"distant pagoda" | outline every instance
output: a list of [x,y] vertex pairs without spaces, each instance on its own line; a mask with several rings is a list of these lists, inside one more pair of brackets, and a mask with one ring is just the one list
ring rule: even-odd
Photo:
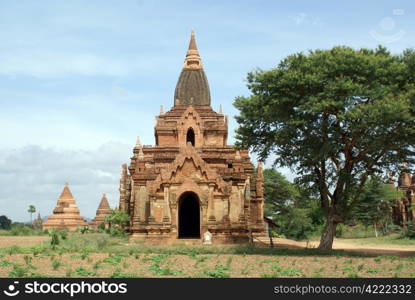
[[48,217],[47,221],[43,222],[43,229],[61,229],[76,230],[80,226],[86,226],[88,225],[84,218],[80,216],[80,212],[76,204],[76,202],[66,182],[64,188],[58,200],[55,208],[52,215]]
[[105,219],[105,217],[111,215],[111,209],[105,194],[104,192],[103,195],[97,210],[95,218],[90,222],[89,221],[89,226],[93,228],[98,228],[100,224],[104,223]]
[[39,212],[37,218],[33,221],[33,225],[32,223],[33,228],[38,229],[42,229],[43,220],[42,219],[40,215],[40,214]]

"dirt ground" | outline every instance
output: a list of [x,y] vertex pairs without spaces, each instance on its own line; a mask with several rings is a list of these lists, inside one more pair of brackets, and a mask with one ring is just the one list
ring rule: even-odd
[[81,254],[66,253],[61,255],[51,256],[37,256],[18,254],[7,255],[0,259],[0,277],[42,276],[63,277],[196,277],[415,277],[415,259],[411,258],[381,257],[346,257],[324,256],[280,256],[256,255],[211,254],[192,256],[187,255],[145,254],[136,254],[120,256],[116,254],[93,253],[84,258]]
[[40,244],[45,241],[50,240],[49,236],[0,236],[0,247],[22,246],[24,247],[27,246],[32,246]]
[[[415,246],[405,245],[390,245],[386,244],[374,245],[369,245],[363,244],[356,239],[335,239],[333,245],[333,249],[340,250],[344,250],[370,254],[384,255],[407,256],[415,256]],[[278,248],[317,248],[319,243],[318,241],[302,242],[285,239],[281,238],[277,238],[273,240],[275,244]]]
[[[371,254],[371,256],[359,255],[337,254],[325,256],[321,255],[305,255],[289,254],[285,255],[267,254],[196,254],[190,251],[187,255],[171,253],[165,254],[130,252],[124,247],[135,246],[131,244],[122,245],[121,254],[113,253],[61,253],[57,251],[38,253],[17,254],[5,251],[0,257],[0,277],[102,277],[256,277],[415,277],[415,246],[379,245],[360,245],[359,241],[336,239],[333,248]],[[14,246],[34,246],[49,240],[49,236],[0,236],[0,248]],[[279,238],[274,240],[276,248],[287,249],[295,249],[316,248],[319,242],[300,242]]]

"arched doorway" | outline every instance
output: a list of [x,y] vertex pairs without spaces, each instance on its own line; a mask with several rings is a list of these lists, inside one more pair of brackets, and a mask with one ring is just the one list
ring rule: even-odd
[[190,142],[193,145],[191,146],[195,146],[195,134],[193,129],[191,128],[189,128],[187,132],[186,139],[186,143]]
[[192,192],[185,192],[180,198],[179,203],[178,220],[179,238],[200,238],[200,208],[198,196]]

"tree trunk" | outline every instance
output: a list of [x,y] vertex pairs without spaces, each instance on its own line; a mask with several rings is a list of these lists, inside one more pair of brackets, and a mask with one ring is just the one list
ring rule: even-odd
[[375,237],[378,238],[377,224],[375,223],[373,224],[374,226]]
[[323,231],[318,249],[323,250],[331,250],[332,248],[335,231],[338,223],[334,221],[333,217],[329,216],[327,219],[326,224]]
[[270,248],[274,248],[273,240],[272,236],[272,232],[270,228],[268,231],[268,233],[270,241]]

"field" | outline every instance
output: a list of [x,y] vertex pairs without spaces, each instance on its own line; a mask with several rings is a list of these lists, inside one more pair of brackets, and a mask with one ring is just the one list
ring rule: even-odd
[[[107,235],[94,233],[84,234],[72,233],[53,250],[49,244],[49,236],[22,236],[18,237],[0,236],[0,277],[205,277],[210,278],[233,277],[415,277],[415,242],[408,240],[402,240],[393,236],[385,237],[382,245],[382,237],[373,242],[370,238],[365,243],[364,239],[344,240],[337,240],[335,244],[348,246],[347,250],[334,250],[326,253],[313,248],[316,242],[305,243],[281,239],[276,239],[276,249],[247,246],[188,246],[179,244],[165,247],[128,243],[127,239],[111,237]],[[396,240],[394,244],[389,241]]]

